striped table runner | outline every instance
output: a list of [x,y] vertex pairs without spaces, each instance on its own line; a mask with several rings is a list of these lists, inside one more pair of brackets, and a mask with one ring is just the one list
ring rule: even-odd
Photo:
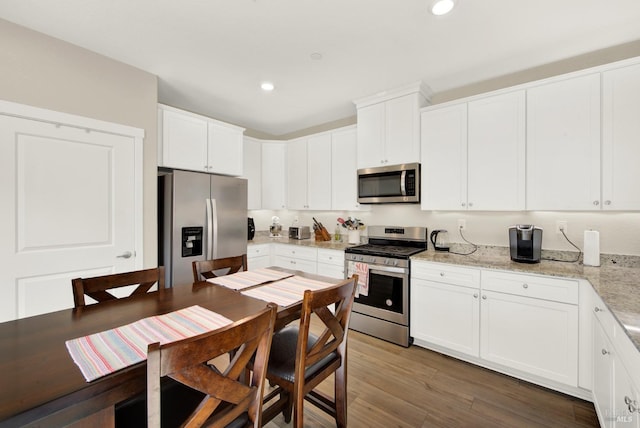
[[207,279],[208,282],[224,286],[235,290],[239,290],[258,285],[287,278],[293,276],[293,274],[265,268],[262,268],[253,270],[238,272],[233,274],[215,278]]
[[142,361],[146,360],[148,344],[158,342],[165,344],[217,329],[232,323],[228,318],[199,306],[193,306],[167,314],[146,318],[118,328],[67,341],[65,343],[72,358],[88,382]]
[[243,291],[242,294],[269,302],[274,302],[280,306],[285,307],[293,304],[302,301],[305,290],[317,290],[333,286],[334,284],[314,280],[297,276],[292,277],[249,290]]

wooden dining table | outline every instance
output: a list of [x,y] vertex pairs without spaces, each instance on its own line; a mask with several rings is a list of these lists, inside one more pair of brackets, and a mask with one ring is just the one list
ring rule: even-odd
[[[147,317],[164,314],[195,305],[211,310],[235,321],[256,313],[264,308],[268,302],[243,295],[237,291],[207,282],[176,286],[129,298],[0,323],[0,428],[21,426],[40,427],[70,426],[77,427],[94,427],[113,426],[115,404],[146,390],[146,362],[139,363],[88,383],[66,350],[65,341],[119,327]],[[279,306],[276,329],[300,317],[301,301],[284,307]],[[271,268],[330,283],[338,283],[340,280],[279,268]]]

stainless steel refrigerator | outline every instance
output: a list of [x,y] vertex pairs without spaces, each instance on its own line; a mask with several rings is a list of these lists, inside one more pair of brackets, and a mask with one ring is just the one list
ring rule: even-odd
[[247,247],[247,179],[178,170],[160,170],[158,178],[158,205],[159,265],[165,266],[167,286],[193,283],[192,262],[196,260],[206,260],[241,255],[246,253]]

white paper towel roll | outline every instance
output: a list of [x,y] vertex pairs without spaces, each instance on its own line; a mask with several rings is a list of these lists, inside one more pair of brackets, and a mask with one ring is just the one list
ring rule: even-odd
[[600,266],[600,258],[599,235],[599,231],[587,230],[584,233],[584,251],[583,264],[589,266]]

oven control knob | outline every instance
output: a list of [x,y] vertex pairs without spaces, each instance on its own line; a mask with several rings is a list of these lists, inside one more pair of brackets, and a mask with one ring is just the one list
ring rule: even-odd
[[370,257],[372,258],[369,258],[368,262],[370,263],[374,263],[375,261],[375,257]]
[[393,301],[390,299],[385,299],[387,300],[385,302],[387,306],[391,307],[393,305]]
[[397,266],[398,264],[398,260],[394,260],[393,263],[394,266]]
[[364,257],[363,256],[359,256],[358,259],[359,261],[363,261],[364,259]]
[[389,259],[385,259],[384,262],[385,265],[387,265],[391,264],[391,261]]

